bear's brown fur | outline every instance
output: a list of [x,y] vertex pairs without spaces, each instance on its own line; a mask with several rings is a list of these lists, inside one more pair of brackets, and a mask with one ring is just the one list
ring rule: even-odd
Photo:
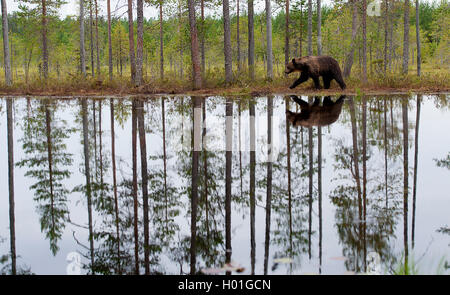
[[286,113],[287,118],[291,123],[294,126],[312,127],[315,126],[324,126],[329,125],[335,122],[339,117],[342,110],[342,106],[344,101],[345,96],[340,96],[336,102],[333,102],[329,96],[325,97],[323,101],[323,105],[320,107],[320,99],[316,96],[314,103],[311,105],[294,95],[292,95],[291,98],[300,105],[301,111],[300,113],[290,112],[292,111],[287,110]]
[[329,89],[330,87],[331,80],[335,79],[341,88],[341,89],[345,89],[346,85],[342,77],[341,70],[337,61],[333,58],[329,56],[306,56],[304,57],[291,59],[293,60],[287,64],[285,73],[289,74],[293,72],[301,72],[300,77],[289,87],[292,89],[311,78],[313,79],[316,90],[321,88],[319,78],[321,76],[323,77],[324,87],[325,89]]

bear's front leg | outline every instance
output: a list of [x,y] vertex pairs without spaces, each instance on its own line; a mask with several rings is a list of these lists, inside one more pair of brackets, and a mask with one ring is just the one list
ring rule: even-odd
[[302,72],[299,78],[300,79],[298,79],[288,88],[292,89],[296,87],[300,84],[308,80],[309,76],[304,72]]

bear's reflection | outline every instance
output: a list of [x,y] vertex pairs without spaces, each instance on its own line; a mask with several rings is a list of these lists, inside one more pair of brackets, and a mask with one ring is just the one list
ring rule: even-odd
[[342,110],[342,106],[344,101],[345,95],[340,96],[334,103],[330,96],[326,96],[323,100],[323,104],[320,106],[321,99],[316,96],[314,101],[311,105],[295,95],[291,95],[291,97],[294,101],[300,105],[301,111],[300,113],[292,112],[288,110],[286,113],[287,118],[291,123],[294,126],[312,127],[315,126],[324,126],[329,125],[335,122],[339,117]]

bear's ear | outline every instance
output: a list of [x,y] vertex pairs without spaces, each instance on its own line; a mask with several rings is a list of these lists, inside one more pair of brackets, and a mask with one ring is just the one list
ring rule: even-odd
[[292,60],[293,65],[296,65],[296,62],[294,57]]

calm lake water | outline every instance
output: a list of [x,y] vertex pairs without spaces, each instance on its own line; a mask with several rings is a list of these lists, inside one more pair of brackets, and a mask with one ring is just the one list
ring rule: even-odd
[[[136,234],[140,273],[188,274],[192,272],[224,273],[222,268],[228,260],[243,268],[242,274],[346,274],[376,271],[391,274],[402,272],[406,260],[410,266],[409,273],[430,274],[450,274],[450,94],[434,95],[399,95],[356,97],[290,97],[276,96],[235,99],[220,97],[165,97],[137,100],[133,104],[131,99],[66,99],[14,98],[12,105],[14,160],[15,240],[18,270],[40,274],[66,274],[81,256],[81,273],[133,273],[135,269]],[[10,225],[8,184],[7,103],[12,98],[0,98],[0,256],[10,254]],[[11,260],[7,259],[0,267],[2,273],[9,273]],[[286,109],[298,114],[286,115]],[[133,166],[133,149],[137,159]],[[148,209],[145,201],[148,192]]]

